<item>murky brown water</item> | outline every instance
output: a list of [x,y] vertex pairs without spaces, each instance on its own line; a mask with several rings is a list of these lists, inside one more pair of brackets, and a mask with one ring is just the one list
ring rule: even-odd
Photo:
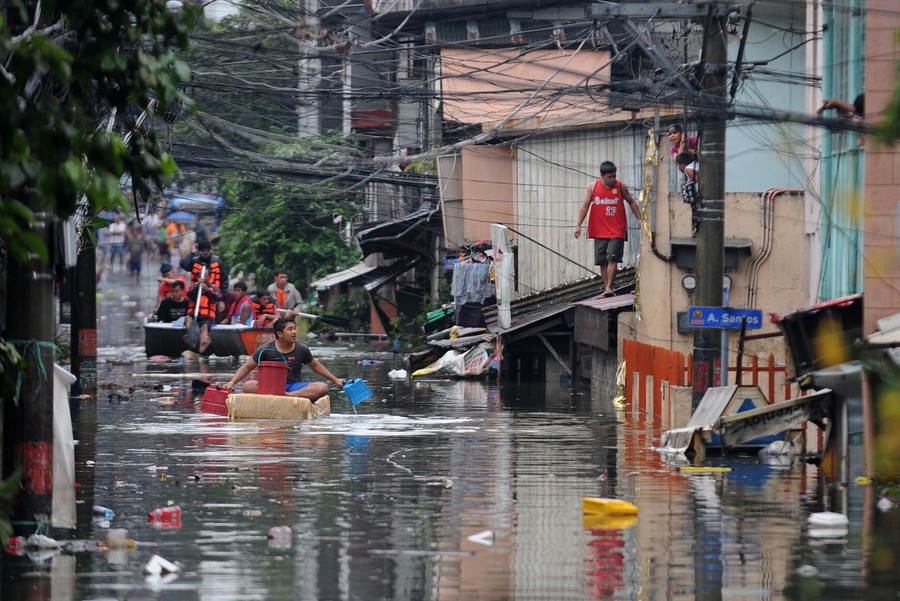
[[[376,395],[353,412],[340,392],[332,394],[333,416],[299,424],[267,420],[233,421],[200,412],[190,384],[200,373],[207,380],[224,382],[238,365],[231,362],[147,364],[138,354],[133,364],[101,364],[99,400],[82,403],[73,417],[78,443],[79,526],[73,537],[92,542],[83,550],[32,559],[3,557],[3,599],[211,599],[429,600],[702,599],[895,599],[894,557],[900,557],[897,511],[879,513],[863,487],[852,484],[841,491],[822,482],[812,465],[765,466],[755,458],[715,458],[710,464],[732,468],[728,473],[683,474],[650,449],[660,434],[602,401],[544,384],[500,387],[490,380],[391,380],[387,372],[402,365],[402,358],[375,346],[313,345],[314,353],[337,374],[364,378]],[[809,536],[806,520],[811,512],[834,507],[835,500],[845,499],[851,522],[847,535],[829,543]],[[584,496],[624,498],[640,507],[639,518],[584,523],[581,505]],[[105,537],[109,527],[125,528],[138,545],[132,552],[103,555],[92,543]],[[182,508],[181,527],[157,530],[148,524],[147,512],[171,503]],[[167,579],[145,578],[141,570],[154,553],[176,563],[183,571]],[[141,340],[124,324],[125,348],[104,349],[105,358],[128,360]],[[109,524],[90,520],[93,503],[111,508],[117,514]],[[289,536],[271,541],[266,535],[273,526],[290,526]],[[159,396],[176,395],[173,406],[160,405]]]

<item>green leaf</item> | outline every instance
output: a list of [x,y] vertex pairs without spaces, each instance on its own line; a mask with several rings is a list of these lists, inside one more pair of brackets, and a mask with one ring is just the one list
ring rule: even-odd
[[14,502],[20,490],[20,485],[22,474],[21,467],[6,479],[0,482],[0,546],[5,547],[14,532],[11,519],[13,514]]

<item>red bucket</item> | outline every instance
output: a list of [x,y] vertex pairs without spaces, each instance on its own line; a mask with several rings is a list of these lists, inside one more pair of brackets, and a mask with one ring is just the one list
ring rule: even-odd
[[286,363],[274,361],[263,361],[259,363],[258,370],[259,375],[258,384],[258,394],[280,395],[284,395],[286,390],[286,383],[288,370],[288,366]]

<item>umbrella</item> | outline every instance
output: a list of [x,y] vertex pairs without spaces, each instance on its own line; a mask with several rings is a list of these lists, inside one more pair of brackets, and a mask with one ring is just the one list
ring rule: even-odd
[[178,222],[197,222],[197,216],[192,213],[184,211],[177,211],[168,215],[167,219]]

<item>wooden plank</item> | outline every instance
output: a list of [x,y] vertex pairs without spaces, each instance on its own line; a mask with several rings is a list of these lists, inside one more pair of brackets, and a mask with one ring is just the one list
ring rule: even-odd
[[570,367],[563,359],[553,347],[546,339],[542,334],[538,334],[537,337],[541,341],[548,351],[556,360],[567,374],[567,375],[572,376],[572,371]]

